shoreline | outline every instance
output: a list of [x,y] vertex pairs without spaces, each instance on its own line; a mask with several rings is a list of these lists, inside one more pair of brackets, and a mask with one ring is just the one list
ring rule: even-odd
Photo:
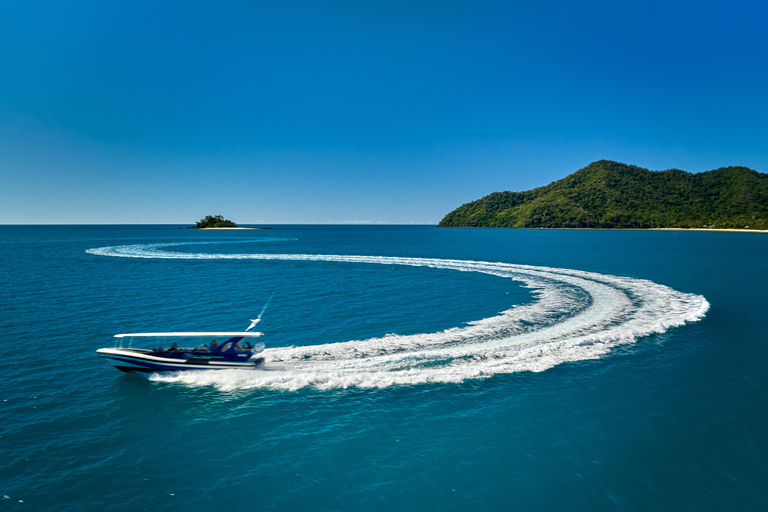
[[680,231],[705,231],[728,232],[740,232],[763,233],[768,233],[768,230],[747,229],[725,228],[645,228],[651,230],[657,230]]
[[207,230],[247,230],[266,229],[264,228],[242,227],[215,227],[211,228],[192,228],[190,229]]
[[514,227],[484,226],[483,227],[475,226],[441,226],[437,225],[438,228],[459,229],[504,229],[551,230],[578,230],[611,231],[692,231],[715,232],[731,232],[768,233],[768,230],[729,228],[577,228],[555,227],[550,228],[534,227],[522,227],[518,228]]

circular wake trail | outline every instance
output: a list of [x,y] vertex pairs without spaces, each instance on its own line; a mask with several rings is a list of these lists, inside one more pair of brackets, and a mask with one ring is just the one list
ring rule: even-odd
[[182,253],[163,250],[168,247],[190,243],[164,243],[106,247],[87,250],[91,254],[116,257],[212,260],[233,259],[307,261],[401,265],[485,273],[520,282],[532,291],[534,302],[510,307],[498,315],[439,332],[403,336],[399,335],[310,346],[271,348],[263,351],[267,364],[265,371],[230,370],[189,372],[167,375],[154,374],[152,379],[196,385],[214,385],[222,390],[265,388],[293,390],[309,386],[322,389],[354,387],[366,388],[429,383],[460,382],[467,379],[485,378],[495,374],[528,371],[539,372],[564,362],[597,358],[619,345],[635,342],[638,338],[702,319],[710,307],[708,301],[700,295],[683,293],[650,281],[575,270],[503,263],[445,259],[347,255]]

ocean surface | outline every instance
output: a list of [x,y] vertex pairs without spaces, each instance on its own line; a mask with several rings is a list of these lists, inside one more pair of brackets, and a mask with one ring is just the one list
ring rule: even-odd
[[[271,230],[205,231],[143,226],[0,226],[0,341],[4,355],[0,429],[0,510],[69,511],[114,510],[263,511],[681,511],[768,510],[768,234],[719,232],[445,229],[426,226],[275,226]],[[263,311],[264,370],[199,371],[143,377],[119,372],[95,354],[97,348],[115,346],[114,334],[131,332],[243,330]],[[138,338],[125,343],[149,347],[158,345]]]

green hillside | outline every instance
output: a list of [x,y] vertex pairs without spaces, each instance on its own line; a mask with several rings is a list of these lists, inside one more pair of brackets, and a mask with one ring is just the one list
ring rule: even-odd
[[546,186],[522,192],[496,192],[460,207],[446,215],[440,223],[440,227],[581,228],[698,228],[702,227],[768,229],[768,174],[763,174],[744,167],[730,167],[694,174],[678,170],[654,171],[602,159],[562,179]]

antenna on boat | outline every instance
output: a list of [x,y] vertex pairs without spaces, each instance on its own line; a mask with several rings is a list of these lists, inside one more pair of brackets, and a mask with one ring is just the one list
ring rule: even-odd
[[260,322],[262,317],[264,313],[271,301],[274,295],[276,290],[272,292],[272,293],[263,307],[261,311],[256,319],[250,319],[252,323],[250,325],[246,330],[247,333],[256,326]]

